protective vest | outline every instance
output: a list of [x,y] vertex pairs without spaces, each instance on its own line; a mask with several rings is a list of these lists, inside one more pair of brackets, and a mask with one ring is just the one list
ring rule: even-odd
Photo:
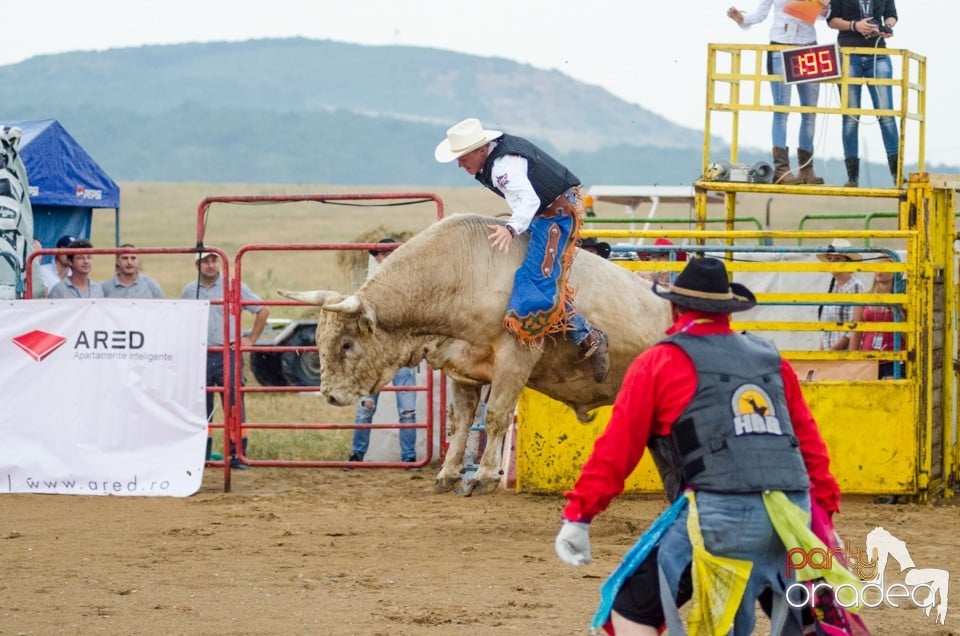
[[503,193],[493,185],[491,178],[492,165],[495,159],[505,155],[512,154],[524,157],[528,163],[528,178],[540,200],[540,213],[559,196],[571,188],[580,185],[580,180],[565,167],[532,143],[522,138],[505,134],[498,139],[495,147],[491,152],[481,170],[475,175],[475,179],[503,198]]
[[753,493],[765,490],[802,491],[809,488],[809,480],[786,403],[782,377],[780,373],[780,355],[772,343],[750,334],[699,336],[676,334],[663,340],[681,347],[691,359],[698,374],[698,386],[690,403],[674,423],[669,435],[652,437],[648,444],[663,482],[668,499],[673,502],[686,487],[706,491],[734,493]]

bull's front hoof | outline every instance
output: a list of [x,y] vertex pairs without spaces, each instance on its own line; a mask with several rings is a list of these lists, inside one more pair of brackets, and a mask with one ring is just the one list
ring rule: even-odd
[[433,489],[436,494],[449,492],[455,490],[461,482],[461,478],[459,476],[456,478],[452,478],[440,475],[436,478]]
[[500,478],[488,479],[479,479],[475,478],[467,481],[461,494],[468,496],[488,494],[495,492],[499,485]]

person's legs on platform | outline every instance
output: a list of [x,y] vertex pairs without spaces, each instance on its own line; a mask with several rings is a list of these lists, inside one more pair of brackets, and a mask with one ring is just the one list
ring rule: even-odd
[[[842,141],[843,151],[848,178],[844,186],[857,187],[859,183],[859,115],[842,115]],[[847,107],[853,109],[860,109],[862,85],[857,84],[848,86]],[[850,77],[862,77],[864,72],[864,63],[862,55],[850,55]]]

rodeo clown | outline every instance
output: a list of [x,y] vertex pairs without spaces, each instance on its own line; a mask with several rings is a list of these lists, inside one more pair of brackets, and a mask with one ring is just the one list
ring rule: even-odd
[[578,178],[557,161],[527,140],[497,131],[484,129],[478,119],[467,118],[448,129],[446,138],[436,147],[435,158],[443,164],[454,161],[483,185],[507,201],[512,214],[505,224],[489,224],[491,246],[506,253],[513,238],[524,231],[529,231],[529,242],[524,261],[516,273],[504,323],[505,328],[527,346],[540,346],[547,335],[564,332],[579,347],[581,358],[589,362],[595,382],[603,382],[609,370],[607,334],[593,326],[576,309],[568,278],[578,241],[580,228],[585,211]]
[[830,516],[839,509],[839,488],[830,471],[828,453],[793,370],[770,342],[753,335],[731,331],[729,313],[747,310],[757,304],[754,295],[743,285],[730,282],[723,261],[712,258],[692,258],[671,286],[654,283],[653,292],[671,302],[673,323],[664,340],[640,354],[628,369],[608,422],[567,499],[554,548],[561,560],[574,566],[591,562],[589,522],[610,504],[649,447],[672,505],[651,527],[607,584],[593,626],[621,636],[632,634],[655,635],[665,624],[670,634],[685,633],[676,608],[694,597],[688,622],[705,621],[699,573],[692,579],[693,545],[706,549],[707,556],[741,560],[743,572],[750,571],[739,596],[729,590],[705,590],[724,595],[728,624],[715,633],[751,634],[755,623],[754,606],[761,594],[772,599],[771,634],[802,634],[801,618],[785,601],[785,590],[791,581],[784,572],[787,549],[774,526],[783,510],[791,511],[798,534],[809,533],[807,515],[812,501]]

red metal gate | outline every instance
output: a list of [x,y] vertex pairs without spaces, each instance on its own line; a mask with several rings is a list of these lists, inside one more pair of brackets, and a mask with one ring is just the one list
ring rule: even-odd
[[[321,387],[287,386],[244,386],[235,379],[242,377],[243,354],[252,352],[255,346],[244,346],[238,336],[227,348],[211,347],[210,352],[219,352],[225,356],[224,387],[208,387],[208,391],[222,393],[224,408],[224,422],[211,424],[215,428],[222,427],[224,431],[224,460],[207,462],[208,466],[222,467],[224,471],[224,490],[229,492],[231,485],[231,446],[240,462],[252,466],[296,468],[329,468],[356,467],[357,464],[344,461],[298,460],[254,460],[244,455],[241,440],[244,433],[251,430],[298,430],[385,429],[413,428],[425,430],[427,454],[418,462],[364,462],[363,468],[400,468],[424,466],[432,461],[434,450],[433,438],[435,427],[446,432],[446,381],[435,382],[433,370],[428,368],[425,384],[402,388],[406,391],[425,392],[428,406],[425,419],[412,424],[391,423],[363,425],[333,422],[245,422],[239,400],[248,394],[287,392],[319,392]],[[238,252],[233,262],[233,276],[229,277],[226,256],[220,249],[205,247],[206,220],[211,204],[272,204],[298,202],[397,201],[386,205],[408,205],[413,203],[436,202],[438,219],[443,218],[443,203],[437,195],[428,193],[383,193],[375,194],[296,195],[219,197],[205,198],[198,207],[196,251],[202,250],[218,253],[224,258],[224,297],[225,335],[230,333],[228,321],[232,321],[235,334],[242,334],[242,310],[249,305],[276,306],[294,306],[302,304],[289,300],[244,301],[241,297],[244,257],[256,252],[291,252],[365,250],[381,247],[375,244],[339,243],[288,244],[266,243],[244,245]],[[303,352],[313,350],[312,346],[277,346],[259,345],[255,350],[263,352]],[[441,454],[445,443],[445,435],[441,434]],[[398,389],[386,386],[382,391],[391,392]],[[435,403],[439,407],[435,416]]]

